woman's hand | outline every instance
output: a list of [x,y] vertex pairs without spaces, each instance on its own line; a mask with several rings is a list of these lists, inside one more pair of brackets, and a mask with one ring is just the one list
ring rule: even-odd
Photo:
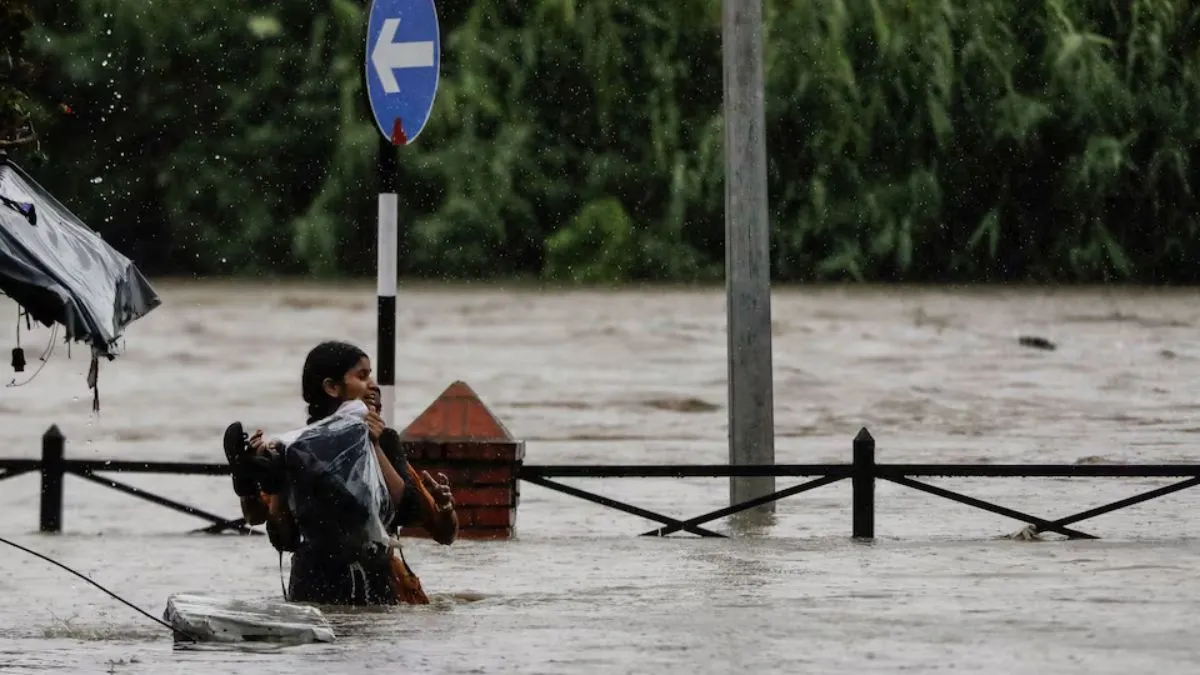
[[264,437],[264,432],[260,429],[255,431],[248,441],[252,453],[246,458],[253,466],[262,491],[270,495],[278,494],[283,488],[284,478],[282,460],[283,444],[279,441],[273,439],[269,440]]
[[249,445],[255,454],[264,454],[270,445],[264,438],[264,433],[262,429],[258,429],[251,436],[248,441]]
[[261,457],[278,453],[280,446],[280,442],[276,440],[269,440],[265,438],[263,430],[257,429],[249,439],[248,443],[254,454]]
[[421,477],[422,481],[433,497],[438,512],[445,512],[453,509],[453,495],[450,486],[449,478],[443,473],[438,474],[439,480],[435,479],[426,471],[421,471]]
[[368,427],[370,439],[374,442],[378,442],[385,426],[383,420],[377,411],[373,410],[369,410],[364,419]]
[[424,495],[422,499],[421,520],[426,529],[439,544],[450,545],[457,539],[459,525],[457,513],[454,509],[453,496],[448,478],[442,473],[437,474],[441,480],[436,480],[426,471],[422,471],[419,477],[421,482],[420,491]]

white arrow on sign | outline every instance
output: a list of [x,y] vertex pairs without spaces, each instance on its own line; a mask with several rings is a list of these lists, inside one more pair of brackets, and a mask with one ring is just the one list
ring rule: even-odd
[[371,60],[385,93],[394,94],[401,91],[392,69],[403,68],[432,67],[434,63],[434,43],[430,41],[406,42],[397,43],[393,42],[400,20],[399,18],[389,18],[384,21],[379,38],[372,52]]

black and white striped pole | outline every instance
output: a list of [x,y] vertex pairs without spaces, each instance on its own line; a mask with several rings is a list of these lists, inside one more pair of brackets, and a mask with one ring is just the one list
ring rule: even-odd
[[[377,351],[376,378],[381,390],[381,411],[385,424],[391,426],[393,422],[395,399],[396,300],[398,247],[398,196],[394,193],[383,193],[378,196],[377,271]],[[396,148],[389,146],[379,148],[385,156],[395,156]]]
[[440,36],[434,0],[372,0],[368,20],[364,62],[365,83],[372,114],[384,140],[380,147],[380,178],[382,189],[378,199],[377,265],[377,339],[376,380],[380,387],[382,415],[386,424],[392,426],[395,408],[396,334],[398,258],[398,195],[393,191],[398,181],[397,147],[414,142],[428,121],[436,95],[440,72]]

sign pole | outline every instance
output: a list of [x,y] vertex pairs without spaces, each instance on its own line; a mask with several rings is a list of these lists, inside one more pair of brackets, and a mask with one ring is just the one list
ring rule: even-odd
[[396,297],[398,270],[398,195],[394,192],[386,192],[393,189],[397,182],[398,167],[397,148],[387,141],[380,143],[379,172],[381,192],[378,196],[377,265],[377,379],[381,392],[381,410],[385,425],[392,426],[395,407],[396,320],[397,314]]
[[[762,0],[723,0],[723,35],[725,192],[729,456],[730,464],[775,464],[774,440],[769,237],[764,98]],[[775,477],[730,477],[730,500],[732,505],[775,492]],[[760,513],[774,513],[774,501],[757,508]]]
[[379,177],[377,249],[377,381],[380,387],[382,412],[386,425],[393,423],[395,400],[397,289],[399,247],[398,195],[395,191],[398,181],[398,147],[413,143],[429,121],[437,90],[440,72],[440,35],[436,8],[433,0],[372,0],[369,10],[364,60],[365,87],[373,118],[383,137],[379,147]]

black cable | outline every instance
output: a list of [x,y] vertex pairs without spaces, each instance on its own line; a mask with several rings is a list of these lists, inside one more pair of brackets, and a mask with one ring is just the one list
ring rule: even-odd
[[36,371],[23,382],[17,383],[15,376],[7,386],[10,387],[20,387],[28,384],[39,375],[42,369],[47,365],[49,358],[53,353],[55,348],[58,329],[58,324],[55,324],[51,330],[49,341],[47,347],[39,358],[41,362]]
[[194,642],[194,638],[179,631],[161,618],[154,616],[99,584],[85,575],[43,554],[37,552],[4,538],[0,536],[0,543],[6,544],[56,566],[86,581],[113,598],[170,630],[174,633]]

